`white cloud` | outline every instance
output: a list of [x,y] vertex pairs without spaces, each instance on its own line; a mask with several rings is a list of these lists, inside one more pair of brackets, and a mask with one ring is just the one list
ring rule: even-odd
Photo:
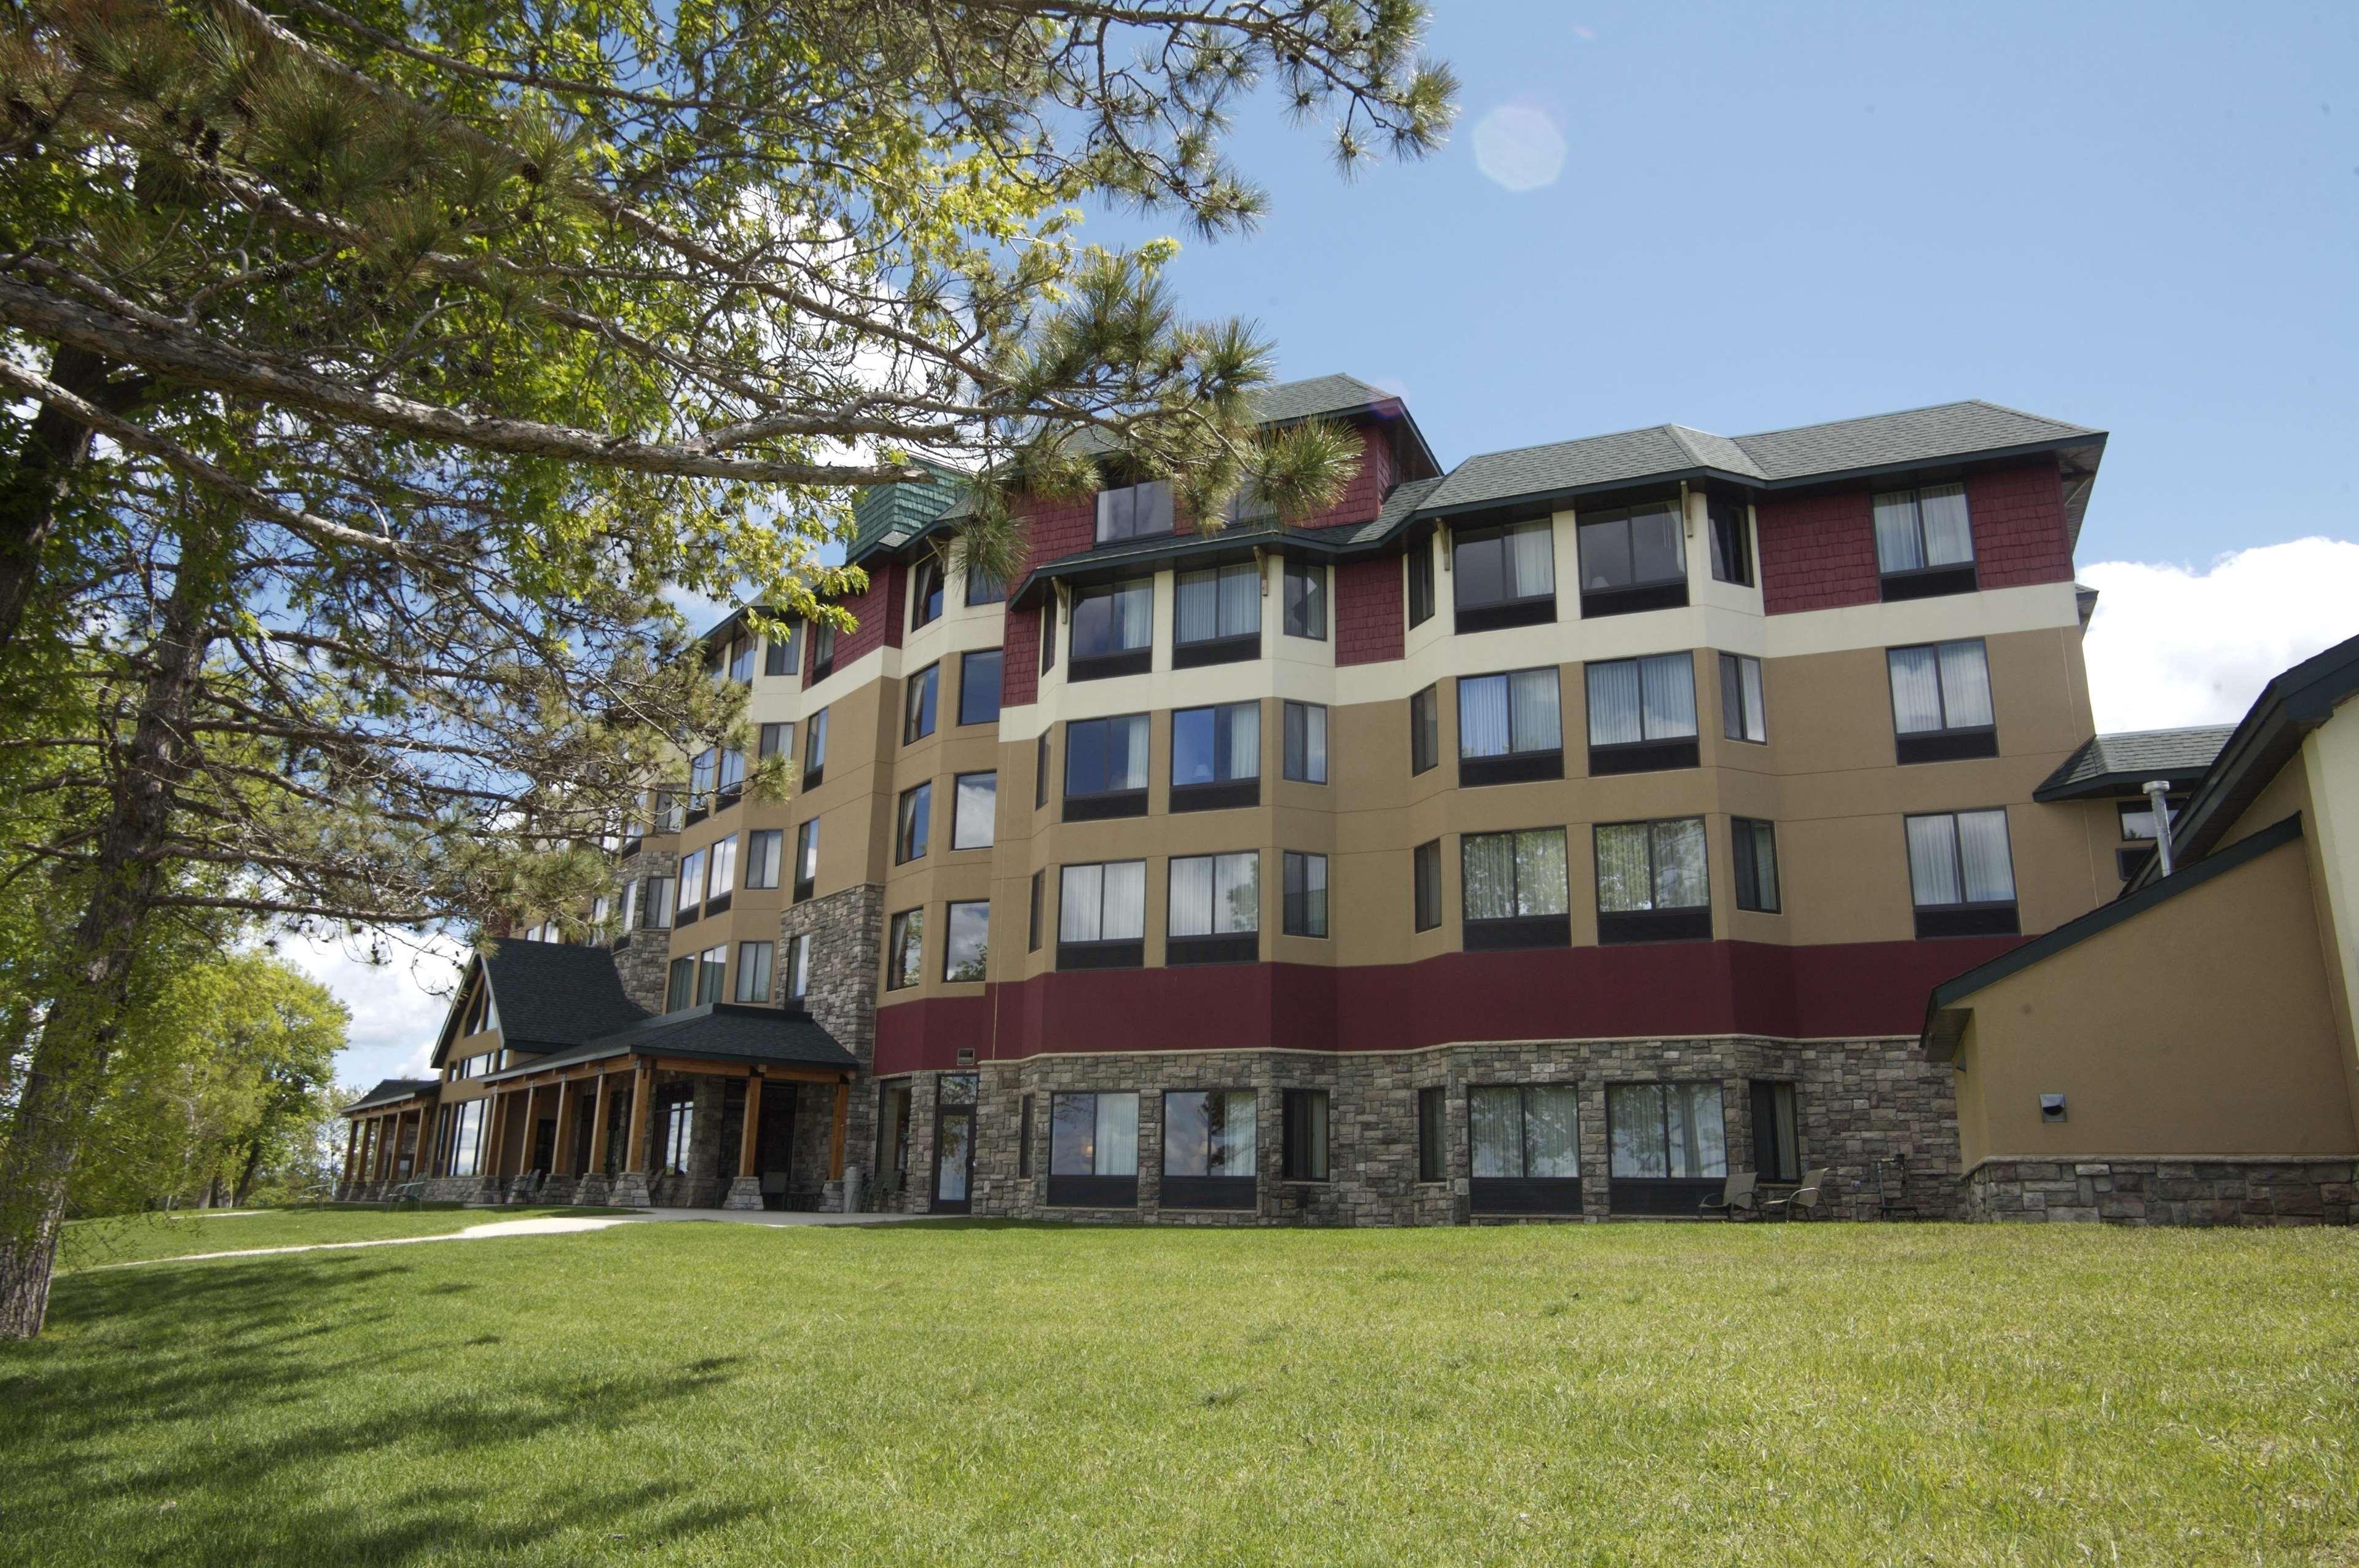
[[2270,677],[2359,632],[2359,543],[2315,537],[2223,554],[2201,570],[2177,563],[2104,561],[2081,569],[2078,579],[2102,593],[2084,647],[2097,729],[2113,731],[2232,723],[2241,717]]
[[1488,178],[1510,191],[1522,192],[1545,187],[1559,179],[1567,155],[1567,144],[1555,120],[1545,111],[1528,104],[1508,103],[1492,110],[1476,124],[1472,136],[1478,169]]
[[345,1085],[365,1088],[386,1077],[422,1076],[464,955],[462,944],[445,936],[383,938],[384,964],[368,963],[369,939],[348,942],[334,938],[286,935],[277,942],[279,954],[325,985],[352,1011],[347,1048],[337,1059],[337,1077]]

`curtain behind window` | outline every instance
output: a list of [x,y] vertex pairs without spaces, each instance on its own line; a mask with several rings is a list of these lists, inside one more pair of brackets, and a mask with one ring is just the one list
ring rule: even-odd
[[1922,527],[1925,563],[1933,567],[1972,561],[1973,553],[1968,506],[1962,485],[1954,483],[1925,487],[1918,493],[1919,512]]
[[1965,900],[1969,902],[2001,902],[2014,899],[2006,818],[2003,810],[1958,813],[1956,828]]
[[1919,907],[1939,907],[1962,902],[1958,875],[1956,819],[1947,815],[1911,817],[1906,822],[1913,902]]
[[1571,1179],[1580,1176],[1578,1140],[1578,1090],[1571,1085],[1539,1085],[1524,1089],[1524,1175],[1529,1178]]
[[1874,501],[1875,539],[1880,571],[1886,573],[1915,570],[1926,565],[1917,524],[1915,493],[1904,491],[1876,495]]
[[1463,919],[1470,920],[1506,919],[1515,916],[1515,847],[1512,834],[1471,835],[1462,840],[1464,894]]
[[1984,645],[1971,640],[1940,644],[1937,650],[1940,687],[1947,728],[1988,727],[1994,721]]
[[1516,598],[1527,598],[1553,593],[1552,526],[1543,521],[1515,528],[1507,536],[1511,575],[1510,593]]
[[1178,937],[1211,935],[1212,925],[1213,887],[1213,859],[1208,855],[1171,859],[1169,868],[1169,936]]
[[1644,735],[1648,740],[1693,736],[1697,731],[1692,658],[1686,654],[1646,658],[1637,661],[1642,691]]
[[1665,1095],[1669,1120],[1668,1142],[1670,1176],[1688,1178],[1723,1177],[1726,1174],[1725,1127],[1719,1083],[1680,1083],[1668,1085]]
[[1239,703],[1218,709],[1218,721],[1225,731],[1228,744],[1229,779],[1256,779],[1260,772],[1258,751],[1261,728],[1261,716],[1258,703]]
[[1644,911],[1654,907],[1647,827],[1645,823],[1600,824],[1595,830],[1599,908],[1607,912]]
[[1669,1174],[1669,1155],[1665,1129],[1664,1085],[1650,1083],[1610,1085],[1607,1089],[1611,1175],[1622,1178],[1661,1178]]
[[1136,941],[1143,937],[1146,880],[1144,861],[1107,864],[1103,868],[1103,940]]
[[1215,934],[1240,934],[1258,931],[1258,853],[1240,853],[1213,857],[1212,918]]
[[1525,916],[1563,915],[1569,912],[1569,887],[1565,835],[1561,830],[1540,830],[1516,834],[1516,857],[1518,914]]
[[1699,908],[1709,904],[1705,832],[1701,820],[1690,818],[1651,823],[1652,846],[1655,864],[1656,907],[1659,909]]
[[1261,579],[1258,568],[1249,564],[1221,569],[1218,586],[1219,612],[1219,637],[1242,637],[1255,635],[1259,631]]
[[1093,1174],[1103,1176],[1136,1176],[1137,1170],[1137,1097],[1136,1094],[1102,1094],[1095,1096]]
[[1105,726],[1107,789],[1112,790],[1144,789],[1147,785],[1148,720],[1144,714],[1109,720]]
[[1521,1175],[1522,1111],[1520,1092],[1515,1087],[1477,1087],[1470,1091],[1471,1174],[1477,1178],[1510,1178]]
[[1641,677],[1636,664],[1628,660],[1589,664],[1586,671],[1590,743],[1594,746],[1634,744],[1644,738],[1641,713]]
[[1504,757],[1510,749],[1512,737],[1508,682],[1504,675],[1459,680],[1458,684],[1460,746],[1462,757]]
[[1060,876],[1059,941],[1069,942],[1085,942],[1102,940],[1104,866],[1097,865],[1064,866]]
[[1939,661],[1935,648],[1927,647],[1891,649],[1888,658],[1896,728],[1901,735],[1934,731],[1942,728]]
[[1559,672],[1553,667],[1515,672],[1507,678],[1510,712],[1510,740],[1516,752],[1553,751],[1561,747]]

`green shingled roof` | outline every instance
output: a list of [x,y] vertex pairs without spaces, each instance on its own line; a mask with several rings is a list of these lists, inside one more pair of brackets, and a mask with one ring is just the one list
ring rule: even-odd
[[2035,800],[2049,800],[2102,796],[2136,790],[2147,781],[2162,778],[2178,789],[2192,785],[2210,767],[2234,730],[2234,726],[2218,725],[2097,735],[2086,742],[2035,790]]

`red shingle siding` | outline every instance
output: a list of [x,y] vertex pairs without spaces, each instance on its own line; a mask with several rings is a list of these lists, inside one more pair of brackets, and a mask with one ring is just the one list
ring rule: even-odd
[[1972,476],[1966,482],[1980,584],[1984,589],[2071,580],[2073,572],[2064,517],[2060,475],[2052,462]]
[[1091,548],[1095,541],[1095,511],[1093,496],[1074,501],[1025,503],[1018,511],[1028,544],[1025,569],[1027,572],[1040,566]]
[[842,604],[858,622],[855,629],[838,637],[835,667],[842,670],[877,647],[900,647],[902,617],[906,610],[907,566],[899,562],[873,559],[867,565],[870,582],[866,592]]
[[1355,665],[1397,659],[1403,657],[1406,624],[1400,561],[1395,556],[1339,564],[1334,570],[1335,590],[1336,655],[1339,665]]
[[1361,524],[1375,517],[1394,484],[1393,447],[1387,430],[1377,425],[1364,425],[1357,428],[1363,444],[1359,469],[1334,504],[1295,526],[1312,528]]
[[1757,504],[1758,540],[1765,612],[1773,615],[1879,602],[1881,592],[1875,548],[1872,495],[1865,490],[1792,499],[1764,499]]
[[1038,682],[1038,643],[1042,615],[1040,604],[1035,604],[1006,610],[1003,637],[1003,707],[1028,705],[1037,700]]

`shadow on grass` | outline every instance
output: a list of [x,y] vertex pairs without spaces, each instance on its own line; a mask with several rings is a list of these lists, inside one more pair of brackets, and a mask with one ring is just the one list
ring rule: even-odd
[[[579,1462],[582,1437],[602,1453],[629,1429],[730,1381],[745,1357],[710,1355],[689,1363],[527,1371],[505,1359],[496,1339],[438,1322],[420,1298],[448,1301],[451,1286],[410,1287],[413,1267],[365,1254],[323,1254],[276,1267],[127,1270],[60,1279],[52,1305],[52,1336],[0,1352],[0,1473],[8,1475],[5,1535],[42,1561],[228,1561],[271,1565],[405,1561],[439,1552],[495,1555],[571,1529],[600,1532],[614,1548],[675,1547],[756,1510],[701,1497],[696,1478],[647,1477],[617,1449],[611,1480]],[[562,1448],[575,1458],[530,1491],[530,1528],[500,1523],[503,1508],[515,1508],[514,1469]],[[353,1496],[353,1462],[385,1484]]]

